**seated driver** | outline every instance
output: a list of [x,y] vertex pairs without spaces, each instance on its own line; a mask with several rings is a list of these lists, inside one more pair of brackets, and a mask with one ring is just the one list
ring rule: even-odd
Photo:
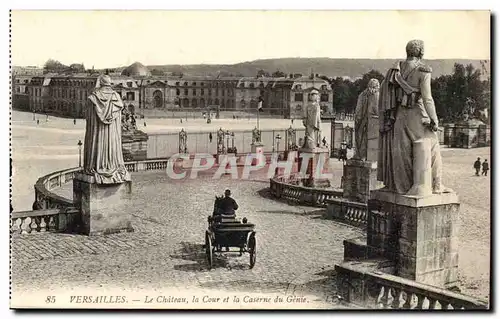
[[228,188],[225,191],[225,196],[221,201],[219,205],[219,207],[223,214],[231,215],[235,214],[235,212],[238,208],[238,206],[236,202],[233,198],[229,197],[231,196],[231,192]]

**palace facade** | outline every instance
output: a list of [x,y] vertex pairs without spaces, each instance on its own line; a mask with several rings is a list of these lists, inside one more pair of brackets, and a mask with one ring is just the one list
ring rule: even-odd
[[[140,63],[134,63],[119,74],[110,74],[114,89],[119,92],[128,109],[137,114],[146,114],[148,110],[194,110],[205,111],[207,107],[218,108],[222,111],[256,112],[259,96],[263,98],[263,111],[268,114],[273,114],[288,118],[301,118],[309,97],[309,91],[314,87],[320,91],[322,109],[327,112],[333,110],[333,92],[327,81],[313,76],[307,77],[302,76],[298,77],[291,76],[279,78],[253,77],[217,77],[195,76],[152,76],[149,70]],[[79,118],[83,117],[87,98],[95,87],[98,74],[83,73],[67,75],[56,74],[34,75],[14,75],[12,91],[13,95],[13,107],[18,109]]]

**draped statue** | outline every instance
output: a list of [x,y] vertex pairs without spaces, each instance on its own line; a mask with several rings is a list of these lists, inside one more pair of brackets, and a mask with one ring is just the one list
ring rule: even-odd
[[377,79],[374,78],[369,80],[367,87],[358,97],[355,113],[355,152],[354,157],[355,159],[366,160],[368,155],[369,122],[370,118],[374,118],[378,117],[378,106],[380,85]]
[[111,88],[111,78],[107,75],[102,75],[97,78],[96,88],[88,98],[86,121],[86,128],[84,144],[84,172],[94,177],[97,184],[115,184],[130,181],[130,176],[125,167],[122,150],[122,140],[121,136],[122,122],[122,111],[124,105],[120,95]]
[[313,149],[319,147],[321,142],[321,110],[319,102],[319,90],[313,89],[310,94],[311,98],[311,103],[306,107],[303,123],[305,127],[305,135],[303,148],[308,149]]
[[438,137],[436,133],[438,129],[438,120],[434,103],[431,92],[431,68],[421,61],[424,50],[423,40],[412,40],[406,45],[407,59],[398,63],[388,71],[380,89],[379,110],[380,132],[378,165],[377,172],[379,181],[383,181],[385,189],[402,194],[419,196],[452,191],[442,185],[442,162]]

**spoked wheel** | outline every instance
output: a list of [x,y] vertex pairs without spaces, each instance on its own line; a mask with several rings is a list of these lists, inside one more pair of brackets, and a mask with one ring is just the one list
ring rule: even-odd
[[255,266],[256,258],[256,243],[255,232],[252,232],[249,237],[248,244],[248,250],[250,254],[250,269],[251,269]]
[[213,249],[211,237],[209,233],[207,232],[206,231],[205,240],[205,245],[207,261],[209,266],[209,269],[211,269],[213,265]]

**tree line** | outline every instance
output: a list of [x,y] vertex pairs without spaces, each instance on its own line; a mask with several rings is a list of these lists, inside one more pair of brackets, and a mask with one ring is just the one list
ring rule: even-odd
[[[431,80],[431,88],[438,116],[441,122],[455,122],[463,119],[463,114],[467,113],[477,118],[486,119],[482,117],[482,113],[485,109],[490,112],[491,94],[490,92],[491,82],[490,78],[482,79],[482,72],[471,64],[467,65],[456,63],[452,74],[440,76]],[[357,102],[357,99],[360,93],[366,88],[368,83],[371,78],[375,78],[382,82],[384,78],[383,74],[376,70],[372,70],[358,79],[353,81],[349,79],[338,77],[332,79],[324,76],[319,76],[329,82],[333,90],[333,107],[338,112],[354,113]]]

